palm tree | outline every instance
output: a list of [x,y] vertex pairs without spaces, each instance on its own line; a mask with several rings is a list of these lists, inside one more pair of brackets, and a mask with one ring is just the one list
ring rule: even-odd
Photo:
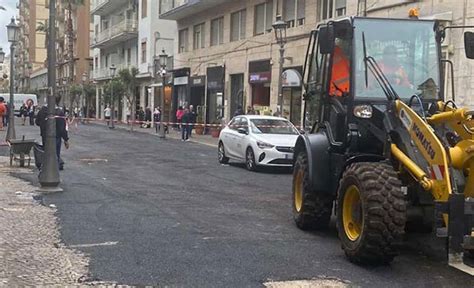
[[126,90],[125,96],[129,104],[129,108],[131,115],[131,121],[132,123],[131,127],[131,131],[133,131],[133,125],[135,121],[136,115],[136,98],[135,89],[137,85],[137,80],[136,76],[139,74],[139,70],[135,67],[133,67],[129,69],[123,69],[119,71],[118,75],[122,82],[125,83],[126,87],[125,86]]

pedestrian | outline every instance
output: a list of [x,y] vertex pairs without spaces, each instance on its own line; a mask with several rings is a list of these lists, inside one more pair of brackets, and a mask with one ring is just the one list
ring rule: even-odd
[[106,107],[104,110],[104,118],[106,119],[107,123],[107,125],[110,125],[111,113],[111,109],[107,104]]
[[[60,157],[62,142],[64,140],[65,149],[69,149],[69,140],[67,128],[67,124],[66,115],[63,109],[57,106],[56,107],[55,111],[56,131],[56,142],[55,140],[58,165],[60,170],[64,170],[64,162]],[[40,132],[42,140],[42,144],[44,148],[47,142],[46,139],[47,135],[46,132],[48,112],[47,104],[40,109],[36,118],[36,125],[40,127]]]
[[6,106],[4,102],[4,98],[2,97],[0,97],[0,131],[2,131],[4,130],[5,118],[7,110]]
[[28,114],[28,109],[25,103],[23,103],[19,110],[20,116],[22,119],[22,126],[24,126],[26,121],[26,118]]
[[234,113],[234,117],[237,116],[243,115],[244,113],[243,109],[241,105],[239,105],[237,109]]
[[30,126],[34,126],[34,122],[35,108],[33,101],[29,100],[27,106],[27,115],[29,118],[29,124]]
[[247,113],[245,114],[250,115],[254,115],[256,114],[255,111],[252,106],[248,106],[247,109]]
[[156,107],[154,108],[153,117],[153,122],[154,122],[156,134],[157,132],[158,134],[158,130],[160,122],[160,118],[161,112],[159,108],[160,107]]
[[140,107],[138,111],[137,112],[137,116],[139,117],[137,117],[139,125],[142,125],[145,119],[145,113],[143,109],[143,107]]
[[145,111],[145,122],[143,127],[146,128],[150,128],[151,126],[152,116],[152,112],[150,108],[151,107],[147,107]]
[[189,119],[188,118],[189,125],[187,126],[189,131],[188,130],[188,134],[189,138],[192,138],[192,131],[194,127],[195,122],[196,124],[197,115],[193,108],[193,105],[189,105],[189,112],[188,110],[189,116],[188,115]]
[[64,170],[64,160],[63,162],[60,156],[62,143],[63,139],[64,141],[64,145],[66,149],[69,149],[69,141],[67,125],[65,114],[61,108],[57,107],[55,115],[57,116],[56,119],[56,150],[59,170]]
[[181,119],[181,123],[182,123],[181,127],[181,131],[182,141],[188,141],[189,139],[189,132],[188,125],[189,127],[190,116],[189,109],[185,109]]
[[9,122],[9,116],[10,108],[8,102],[6,102],[4,103],[6,111],[4,116],[3,118],[4,122],[3,120],[3,126],[6,127],[8,126]]
[[184,111],[183,107],[181,106],[179,106],[177,111],[176,113],[176,117],[178,125],[178,131],[182,129],[182,118],[185,112]]

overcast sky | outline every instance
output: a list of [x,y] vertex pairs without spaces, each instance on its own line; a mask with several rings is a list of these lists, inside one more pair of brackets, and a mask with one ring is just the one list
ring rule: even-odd
[[0,10],[0,47],[2,47],[4,52],[8,54],[10,49],[9,48],[10,46],[7,40],[7,32],[6,25],[10,22],[12,17],[17,15],[18,14],[18,10],[16,9],[17,1],[18,0],[0,0],[0,6],[6,7],[6,11],[2,10]]

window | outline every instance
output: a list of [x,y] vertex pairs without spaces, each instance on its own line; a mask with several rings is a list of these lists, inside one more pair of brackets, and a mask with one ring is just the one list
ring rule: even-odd
[[193,47],[193,49],[197,49],[204,48],[205,46],[205,32],[204,34],[205,24],[203,23],[199,24],[194,26]]
[[260,35],[266,33],[271,32],[272,28],[273,20],[273,1],[263,3],[259,5],[255,6],[255,15],[254,24],[255,22],[254,33],[256,35]]
[[147,4],[148,0],[142,0],[142,4],[141,2],[142,6],[141,4],[142,9],[141,14],[142,12],[142,18],[148,17],[147,16]]
[[346,14],[346,0],[336,0],[335,9],[335,13],[336,17],[342,16]]
[[242,10],[231,14],[231,30],[230,41],[235,41],[245,39],[246,21],[246,10]]
[[127,65],[129,66],[131,63],[131,48],[128,48],[127,51]]
[[188,30],[187,28],[179,31],[179,37],[178,41],[179,49],[179,53],[188,52]]
[[146,43],[147,45],[146,41],[141,43],[141,54],[142,52],[141,59],[141,63],[146,63],[147,61],[147,57],[146,53],[147,53]]
[[[429,21],[417,22],[398,20],[388,22],[377,19],[358,19],[355,24],[359,32],[354,34],[354,38],[356,50],[355,57],[355,85],[355,97],[366,97],[382,99],[386,97],[382,87],[378,83],[373,73],[369,69],[368,76],[368,85],[366,85],[365,72],[363,44],[365,41],[366,55],[374,58],[386,78],[401,98],[407,100],[414,94],[421,93],[421,99],[437,99],[440,85],[439,63],[435,32],[433,28],[434,22]],[[363,42],[362,31],[365,36]]]
[[285,20],[288,24],[288,27],[294,27],[302,25],[304,25],[305,19],[305,0],[285,0],[283,3],[284,22]]
[[345,15],[346,13],[346,0],[318,0],[318,9],[320,12],[320,20],[324,20]]
[[223,29],[224,19],[225,18],[221,17],[211,21],[211,46],[220,45],[218,44],[223,44]]

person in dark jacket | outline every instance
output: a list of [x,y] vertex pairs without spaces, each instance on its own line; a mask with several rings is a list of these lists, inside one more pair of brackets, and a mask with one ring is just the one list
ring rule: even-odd
[[188,129],[187,135],[188,133],[188,138],[191,138],[192,136],[192,131],[194,127],[194,123],[195,124],[197,119],[197,115],[194,109],[193,105],[189,105],[189,111],[188,109],[189,117],[188,115],[189,119],[188,118],[189,125],[187,125]]
[[[67,128],[67,124],[65,114],[63,109],[57,107],[55,111],[56,120],[56,152],[60,170],[63,170],[64,164],[60,156],[61,151],[62,141],[64,140],[65,149],[69,149],[69,140]],[[45,105],[39,111],[35,121],[36,125],[40,127],[40,132],[42,139],[43,147],[45,146],[47,134],[46,131],[47,124],[48,110],[47,106]]]
[[243,115],[244,113],[243,109],[241,105],[239,105],[237,109],[234,113],[234,117],[237,116]]
[[182,137],[182,141],[188,141],[189,139],[189,130],[191,114],[190,115],[189,109],[185,109],[182,118],[182,127],[181,131]]

